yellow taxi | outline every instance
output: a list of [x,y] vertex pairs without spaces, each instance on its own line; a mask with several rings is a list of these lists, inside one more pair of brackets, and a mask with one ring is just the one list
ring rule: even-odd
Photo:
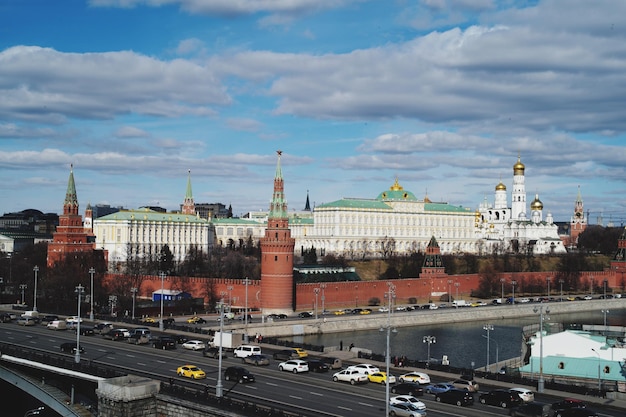
[[345,313],[345,311],[343,310],[336,310],[338,311],[334,311],[334,315],[344,315]]
[[187,323],[192,324],[201,324],[206,323],[206,320],[202,318],[197,316],[194,316],[188,319],[187,318]]
[[177,375],[183,377],[187,377],[193,379],[202,379],[206,378],[206,373],[201,369],[194,365],[188,365],[184,365],[177,368]]
[[144,321],[142,322],[147,323],[157,323],[156,319],[155,319],[151,317],[148,317],[142,320]]
[[293,348],[293,350],[295,350],[299,357],[302,358],[308,357],[308,353],[305,349],[298,347]]
[[365,315],[371,314],[372,310],[367,308],[362,310],[358,314]]
[[[387,376],[386,372],[385,372],[379,371],[381,372],[376,372],[368,375],[368,378],[369,382],[382,384],[386,384]],[[396,380],[395,376],[391,375],[389,375],[389,383],[391,384],[395,384]]]

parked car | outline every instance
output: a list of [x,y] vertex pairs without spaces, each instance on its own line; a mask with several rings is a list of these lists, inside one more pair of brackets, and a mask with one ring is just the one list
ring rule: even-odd
[[167,336],[160,336],[152,340],[152,344],[154,348],[162,349],[165,350],[169,350],[176,349],[176,344],[175,340],[171,337]]
[[518,394],[514,392],[504,389],[491,390],[491,391],[480,394],[479,401],[483,404],[499,406],[503,408],[508,408],[515,407],[522,404],[522,400]]
[[459,379],[457,379],[450,382],[455,388],[468,391],[471,392],[477,392],[479,388],[479,387],[478,383],[473,380]]
[[405,383],[400,383],[393,386],[390,389],[393,394],[404,394],[413,396],[417,397],[423,395],[423,390],[418,383],[410,382],[403,382]]
[[459,406],[468,406],[473,404],[474,400],[473,395],[469,391],[457,389],[456,388],[443,392],[439,393],[435,395],[435,400],[438,402],[442,402],[452,404]]
[[413,403],[418,409],[422,410],[426,410],[426,405],[421,401],[415,397],[414,396],[406,395],[398,395],[400,396],[395,396],[390,398],[390,404],[403,403],[408,403],[406,402]]
[[400,382],[415,382],[421,384],[429,384],[430,382],[430,377],[426,373],[418,372],[411,372],[399,376],[398,378]]
[[455,388],[452,384],[448,383],[438,383],[436,384],[431,384],[425,387],[424,388],[424,392],[428,393],[429,394],[436,394],[438,393],[447,391]]
[[252,364],[256,366],[266,366],[270,364],[270,359],[267,355],[259,354],[254,354],[256,355],[251,355],[244,358],[242,360],[243,363]]
[[347,369],[334,373],[332,379],[336,382],[340,381],[343,382],[348,382],[353,385],[360,383],[368,383],[368,375],[363,373],[359,370],[355,369],[349,370],[351,369]]
[[[209,346],[207,346],[203,351],[203,355],[204,357],[208,357],[216,359],[219,359],[219,347]],[[222,349],[222,357],[223,359],[227,358],[227,354],[225,349]]]
[[366,374],[370,374],[378,372],[380,372],[379,368],[371,364],[356,364],[358,365],[353,365],[348,367],[347,369],[356,370],[358,370]]
[[279,363],[278,367],[280,371],[284,371],[296,373],[301,373],[310,371],[309,370],[307,362],[299,359],[293,359],[283,362]]
[[533,402],[534,400],[534,392],[526,388],[520,387],[513,387],[515,388],[510,388],[509,391],[513,392],[519,395],[523,402]]
[[389,404],[389,416],[408,417],[422,417],[426,415],[426,411],[418,409],[416,406],[411,403],[398,403],[394,404]]
[[279,351],[278,351],[273,354],[273,359],[278,360],[285,361],[291,359],[295,359],[300,357],[296,350],[294,349],[284,349]]
[[194,365],[185,365],[178,367],[176,372],[178,376],[187,377],[193,379],[202,379],[206,378],[206,374],[203,370],[198,367]]
[[385,372],[379,371],[381,372],[376,372],[368,375],[369,382],[377,383],[382,384],[387,384],[386,380],[389,379],[389,384],[395,384],[396,382],[396,377],[390,374],[388,378],[387,379],[387,374]]
[[531,402],[533,403],[525,403],[517,407],[511,409],[509,415],[515,417],[550,417],[551,406],[550,404],[546,404]]
[[206,348],[206,344],[204,341],[198,340],[190,340],[182,344],[182,346],[185,349],[196,351],[199,350],[203,350]]
[[328,372],[330,368],[327,363],[323,362],[322,360],[314,359],[308,359],[307,361],[309,368],[310,371],[319,373],[322,372]]
[[255,379],[254,375],[244,368],[239,366],[233,366],[226,368],[224,375],[226,381],[235,380],[240,383],[255,382]]
[[[77,346],[75,342],[65,342],[60,345],[60,350],[65,353],[70,353],[75,354],[76,352],[76,346]],[[85,351],[83,347],[79,345],[79,353],[84,353]]]
[[260,348],[259,346],[251,345],[241,345],[234,349],[233,353],[234,357],[238,358],[242,358],[253,355],[260,354],[262,353]]

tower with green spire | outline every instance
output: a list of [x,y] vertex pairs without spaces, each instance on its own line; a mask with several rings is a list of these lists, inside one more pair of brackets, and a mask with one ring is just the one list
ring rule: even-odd
[[182,207],[182,214],[195,214],[195,205],[193,197],[192,190],[190,174],[190,170],[188,170],[188,178],[186,192],[184,200]]
[[288,313],[295,310],[295,288],[293,276],[293,264],[295,239],[291,237],[291,232],[289,228],[287,205],[284,194],[284,183],[280,164],[282,151],[277,151],[278,157],[274,182],[274,188],[264,237],[260,239],[261,257],[261,306],[264,315],[274,313]]

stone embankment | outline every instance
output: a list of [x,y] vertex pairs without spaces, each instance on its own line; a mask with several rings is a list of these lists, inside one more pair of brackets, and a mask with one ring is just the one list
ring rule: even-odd
[[[460,322],[483,321],[534,316],[539,314],[538,308],[542,306],[553,314],[562,313],[577,313],[587,311],[599,311],[603,309],[616,310],[626,308],[626,298],[602,300],[569,301],[541,303],[528,303],[512,305],[495,305],[476,307],[445,308],[434,310],[394,311],[390,314],[377,312],[369,315],[340,315],[328,314],[317,319],[312,318],[297,320],[291,319],[249,323],[246,327],[240,322],[223,326],[225,331],[243,331],[251,335],[258,334],[275,337],[287,337],[299,335],[334,333],[347,331],[379,329],[388,325],[396,327],[412,327],[424,325],[442,324]],[[220,330],[215,326],[211,326],[210,330]]]

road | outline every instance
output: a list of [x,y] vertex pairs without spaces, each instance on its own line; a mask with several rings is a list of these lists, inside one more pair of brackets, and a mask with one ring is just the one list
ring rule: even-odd
[[[241,360],[230,357],[223,361],[223,366],[242,365],[249,369],[256,376],[257,382],[249,384],[239,384],[224,380],[224,395],[251,400],[262,399],[285,405],[306,415],[348,417],[356,416],[369,417],[384,415],[385,403],[385,386],[370,383],[356,386],[332,381],[332,372],[320,374],[312,373],[296,375],[278,370],[278,361],[272,361],[268,367],[241,364]],[[96,335],[81,337],[81,345],[86,349],[81,360],[90,360],[127,368],[129,373],[138,372],[151,374],[155,377],[173,378],[175,384],[191,384],[202,388],[207,387],[213,392],[218,378],[218,360],[210,358],[204,358],[201,353],[180,348],[166,351],[155,349],[150,345],[138,346],[121,341],[111,341]],[[0,327],[0,341],[57,353],[61,343],[75,341],[76,337],[73,331],[51,331],[42,326],[24,327],[11,323],[2,323]],[[475,404],[470,407],[459,407],[435,402],[433,396],[425,394],[421,399],[427,406],[429,416],[444,417],[476,417],[509,415],[507,410],[480,404],[475,393]],[[193,381],[176,376],[176,367],[186,363],[194,364],[205,370],[208,379]],[[624,410],[611,410],[593,405],[603,417],[624,416]],[[541,402],[555,402],[558,398],[537,394],[537,400]],[[493,387],[483,386],[480,390],[488,390]],[[442,382],[433,378],[433,382]]]

